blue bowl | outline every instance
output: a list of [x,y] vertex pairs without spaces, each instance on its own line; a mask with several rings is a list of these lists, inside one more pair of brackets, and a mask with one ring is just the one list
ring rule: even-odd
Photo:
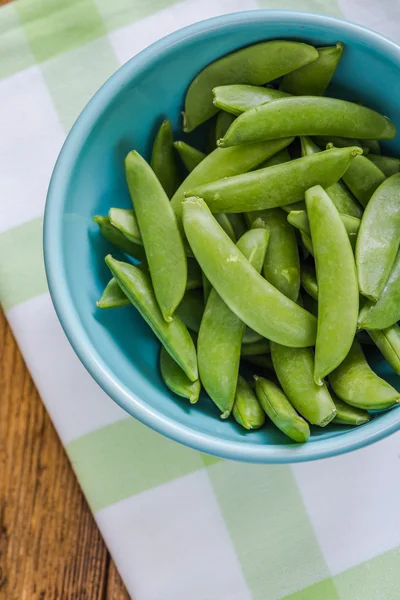
[[[137,312],[131,307],[108,311],[96,309],[96,302],[110,276],[103,259],[108,252],[119,255],[100,235],[92,221],[94,214],[106,214],[111,206],[130,207],[130,201],[124,177],[123,159],[133,147],[148,158],[155,131],[163,118],[169,117],[178,136],[182,138],[180,116],[187,87],[195,75],[210,62],[241,47],[264,40],[280,38],[298,40],[321,46],[344,42],[345,51],[332,85],[331,94],[361,102],[391,117],[400,131],[400,48],[390,40],[357,25],[324,16],[286,11],[253,11],[214,18],[183,29],[164,38],[137,55],[115,73],[96,94],[79,117],[67,139],[56,164],[49,189],[45,213],[44,247],[47,274],[51,295],[61,323],[71,343],[84,365],[109,396],[129,413],[150,427],[175,440],[204,452],[228,458],[261,463],[283,463],[323,458],[359,448],[384,437],[400,428],[400,411],[396,409],[375,415],[371,422],[356,429],[331,425],[324,429],[314,428],[309,443],[302,445],[294,444],[269,424],[261,430],[247,433],[232,420],[220,421],[217,410],[206,395],[194,406],[169,392],[163,383],[158,368],[159,343]],[[370,357],[375,369],[395,386],[400,387],[400,379],[373,350]],[[385,152],[400,155],[399,135],[397,140],[382,144]]]

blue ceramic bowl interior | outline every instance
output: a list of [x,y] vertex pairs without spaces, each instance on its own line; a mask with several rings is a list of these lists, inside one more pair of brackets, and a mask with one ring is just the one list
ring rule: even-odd
[[[400,50],[393,42],[359,26],[323,16],[283,11],[257,11],[229,15],[205,21],[181,30],[154,44],[131,60],[114,74],[95,95],[76,122],[61,152],[51,182],[46,207],[44,244],[46,267],[50,289],[59,318],[72,345],[87,369],[108,394],[129,413],[156,430],[178,441],[208,453],[235,459],[264,463],[300,461],[330,456],[363,446],[385,436],[399,428],[400,411],[396,409],[375,415],[371,422],[357,429],[331,425],[324,429],[314,428],[309,442],[304,445],[295,445],[270,424],[256,432],[247,433],[232,420],[220,421],[217,410],[205,394],[195,406],[169,392],[161,380],[158,366],[159,342],[133,307],[107,311],[97,309],[95,304],[110,276],[103,259],[107,253],[122,258],[100,235],[92,220],[94,214],[106,214],[111,206],[130,207],[130,201],[124,177],[123,159],[133,147],[148,158],[156,129],[164,118],[171,119],[177,139],[194,139],[181,133],[181,112],[188,84],[201,69],[214,60],[241,47],[261,41],[280,38],[298,40],[321,46],[344,42],[345,51],[330,90],[332,95],[364,103],[390,117],[400,130],[400,113],[398,106],[400,95]],[[370,358],[375,369],[392,384],[400,388],[400,380],[376,352],[371,351]],[[400,135],[396,140],[381,144],[385,153],[400,155]]]

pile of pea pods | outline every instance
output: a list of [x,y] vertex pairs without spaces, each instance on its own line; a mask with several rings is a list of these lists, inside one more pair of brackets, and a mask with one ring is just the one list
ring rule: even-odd
[[108,255],[105,259],[112,276],[97,304],[102,309],[134,305],[161,342],[160,371],[165,384],[175,393],[196,404],[203,386],[224,420],[231,416],[247,430],[263,427],[266,417],[295,442],[306,442],[310,435],[309,424],[325,427],[329,422],[359,426],[370,420],[370,411],[387,409],[400,402],[400,393],[371,369],[364,355],[363,344],[375,344],[394,371],[400,375],[400,189],[400,159],[381,155],[379,140],[394,139],[397,129],[389,119],[363,105],[324,96],[345,49],[342,43],[320,49],[301,42],[278,40],[255,44],[223,57],[202,70],[191,83],[185,97],[183,132],[190,132],[202,125],[206,152],[174,139],[170,121],[163,121],[155,139],[150,164],[133,149],[125,158],[126,179],[134,209],[111,207],[108,216],[94,216],[103,236],[128,256],[122,262]]

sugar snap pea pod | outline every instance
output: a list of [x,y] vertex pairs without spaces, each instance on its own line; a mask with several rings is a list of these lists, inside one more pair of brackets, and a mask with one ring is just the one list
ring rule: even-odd
[[314,345],[316,333],[316,319],[282,294],[261,276],[254,269],[217,223],[204,201],[198,198],[190,198],[183,204],[185,232],[192,250],[202,269],[218,293],[235,314],[247,325],[264,337],[284,343],[289,346],[303,346]]
[[400,170],[400,159],[393,157],[389,157],[381,155],[369,154],[368,159],[374,163],[384,174],[386,177],[390,177],[390,176],[399,172]]
[[218,110],[213,104],[212,90],[217,86],[235,84],[242,84],[261,85],[271,81],[318,58],[318,53],[313,47],[303,43],[279,40],[255,44],[227,55],[205,67],[192,81],[187,92],[185,102],[184,131],[190,132],[215,114]]
[[181,302],[177,308],[176,313],[189,330],[198,333],[200,328],[200,324],[204,313],[204,304],[202,294],[197,290],[190,290],[185,292]]
[[311,348],[290,348],[271,342],[271,355],[275,371],[283,390],[290,402],[299,413],[312,424],[324,427],[336,416],[336,410],[333,401],[325,384],[321,386],[316,384],[314,380],[314,356]]
[[343,180],[347,186],[362,206],[366,207],[371,197],[376,190],[386,178],[382,170],[365,156],[358,156],[352,162],[346,172],[343,176]]
[[223,137],[235,119],[235,116],[225,111],[222,111],[217,114],[216,120],[215,133],[215,140],[216,144],[220,137]]
[[155,174],[145,160],[135,151],[130,151],[125,160],[125,167],[126,177],[130,194],[134,203],[137,220],[141,233],[155,294],[165,320],[170,321],[176,308],[182,299],[187,284],[187,262],[183,244],[174,212],[166,194]]
[[337,412],[336,416],[331,423],[336,424],[352,425],[356,426],[361,425],[367,423],[370,419],[369,413],[365,410],[351,406],[342,401],[338,397],[331,393]]
[[294,71],[284,76],[280,86],[280,89],[291,94],[296,95],[323,96],[326,91],[340,61],[344,46],[340,41],[334,46],[317,48],[319,56],[317,60]]
[[359,296],[357,276],[353,251],[344,225],[336,208],[327,194],[320,185],[307,190],[305,195],[315,259],[318,285],[318,324],[315,355],[315,382],[321,386],[323,378],[335,369],[345,358],[349,351],[356,332],[359,306]]
[[363,145],[364,149],[368,150],[368,156],[370,152],[374,155],[380,155],[381,153],[380,145],[378,141],[376,140],[363,140]]
[[271,357],[268,353],[263,355],[248,355],[241,357],[246,363],[250,363],[251,365],[255,365],[262,368],[273,372],[274,370]]
[[136,244],[143,245],[143,243],[140,232],[135,213],[132,209],[111,208],[109,211],[109,215],[110,223],[120,231],[122,232],[125,237]]
[[116,247],[126,253],[140,261],[145,261],[146,257],[144,247],[131,241],[119,230],[110,223],[109,217],[100,215],[93,216],[93,221],[98,225],[102,236]]
[[361,139],[375,137],[379,139],[393,139],[396,134],[396,127],[389,119],[370,109],[347,101],[337,99],[313,96],[299,96],[278,99],[250,109],[236,118],[225,135],[218,143],[220,147],[228,147],[233,145],[291,136],[326,135],[347,135]]
[[400,242],[400,173],[390,177],[380,185],[371,198],[367,206],[362,219],[356,246],[356,258],[360,291],[364,296],[376,302],[382,293],[384,288],[387,283],[396,258]]
[[239,376],[238,379],[232,414],[237,422],[239,424],[248,430],[257,429],[263,426],[265,419],[265,414],[259,402],[255,393],[244,379],[243,377]]
[[[363,212],[360,206],[351,193],[341,181],[338,181],[326,188],[326,191],[339,211],[341,213],[356,217],[361,218]],[[309,137],[305,136],[301,138],[301,148],[302,156],[309,156],[322,151],[317,144],[312,141]],[[358,145],[356,140],[356,145]]]
[[220,109],[237,116],[249,109],[264,103],[288,96],[285,92],[265,87],[241,84],[235,84],[231,85],[219,86],[213,89],[213,104]]
[[194,404],[198,401],[201,388],[200,380],[192,381],[190,380],[182,369],[165,349],[162,345],[161,347],[160,354],[160,369],[163,380],[169,389],[176,394],[183,397],[188,398],[191,404]]
[[274,424],[284,433],[296,442],[303,443],[309,439],[310,433],[309,425],[295,410],[281,389],[273,382],[261,377],[255,376],[256,386],[255,388],[257,397],[263,409]]
[[358,341],[354,340],[351,350],[343,362],[339,366],[329,377],[330,383],[336,395],[345,402],[353,406],[368,410],[379,410],[388,408],[400,402],[400,393],[383,379],[378,376],[368,365],[361,347]]
[[[239,367],[242,338],[245,326],[241,319],[233,313],[216,291],[212,288],[207,302],[200,328],[197,347],[199,371],[202,384],[213,401],[222,412],[221,417],[226,418],[230,415],[234,401]],[[261,268],[267,247],[268,235],[264,230],[250,230],[238,242],[239,253],[243,253],[242,258],[253,269],[257,267]]]
[[151,167],[165,191],[168,197],[171,198],[180,184],[180,179],[176,157],[173,146],[173,139],[172,126],[169,120],[165,120],[161,125],[154,142],[151,159]]
[[[331,185],[343,176],[351,161],[362,151],[359,147],[343,148],[334,148],[309,156],[296,159],[286,163],[222,179],[193,188],[189,186],[185,192],[186,197],[193,195],[204,199],[213,213],[228,212],[247,212],[291,204],[304,198],[305,191],[314,185],[320,185],[325,188]],[[206,162],[202,162],[198,168]]]
[[318,285],[316,277],[315,269],[310,265],[303,265],[301,269],[301,282],[304,289],[310,297],[311,296],[314,300],[318,301]]
[[204,159],[206,154],[197,149],[182,141],[176,141],[173,145],[178,152],[181,159],[186,169],[190,172]]
[[396,374],[400,375],[400,329],[397,323],[382,330],[368,330],[368,334],[379,349],[386,360],[395,372]]
[[100,300],[96,302],[97,307],[103,309],[114,308],[118,308],[130,305],[130,301],[125,294],[121,289],[118,283],[114,277],[108,283],[104,290]]
[[123,291],[151,328],[169,353],[184,371],[190,380],[194,381],[198,379],[198,374],[196,352],[193,341],[186,327],[178,317],[174,317],[169,323],[165,321],[158,305],[149,276],[134,265],[119,261],[108,255],[105,260],[111,272]]
[[265,354],[270,352],[270,345],[269,340],[263,338],[260,340],[252,343],[242,344],[241,353],[242,356],[246,356],[250,355],[253,356],[258,355]]
[[388,281],[376,303],[369,300],[364,304],[360,312],[358,323],[360,328],[373,329],[385,329],[400,320],[400,252],[398,252],[394,265],[389,277]]

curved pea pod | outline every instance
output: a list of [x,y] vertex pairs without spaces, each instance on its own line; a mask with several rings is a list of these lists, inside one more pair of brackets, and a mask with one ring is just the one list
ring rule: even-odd
[[323,96],[326,91],[337,68],[343,52],[344,46],[340,41],[334,46],[317,48],[319,56],[317,60],[294,71],[286,75],[281,82],[280,89],[291,94],[296,95]]
[[317,385],[314,380],[314,356],[311,348],[290,348],[271,342],[271,355],[275,371],[283,390],[293,407],[310,423],[325,427],[336,415],[336,410],[333,401],[325,384]]
[[182,141],[176,141],[173,145],[178,152],[181,159],[184,165],[189,172],[193,171],[198,164],[204,159],[206,154],[197,149]]
[[165,321],[157,302],[149,276],[134,265],[119,261],[108,255],[105,260],[112,274],[125,294],[148,324],[172,357],[179,365],[191,381],[198,380],[198,375],[196,351],[191,337],[186,327],[180,319],[175,317],[169,322]]
[[297,242],[294,229],[288,222],[286,215],[279,207],[274,209],[266,210],[259,212],[258,217],[253,223],[252,227],[262,227],[268,230],[270,234],[270,238],[267,252],[264,263],[263,270],[264,277],[275,287],[291,300],[296,301],[297,299],[300,286],[300,267]]
[[257,429],[263,426],[265,421],[265,414],[258,400],[256,395],[247,382],[239,375],[232,413],[236,421],[247,430]]
[[201,385],[199,380],[193,381],[190,380],[182,369],[175,361],[165,349],[162,345],[161,347],[160,354],[160,369],[163,380],[169,389],[176,394],[189,399],[191,404],[195,404],[198,400],[201,389]]
[[175,311],[177,315],[191,332],[199,333],[200,326],[204,311],[204,303],[202,295],[198,290],[190,290],[185,292],[181,302]]
[[251,365],[255,365],[264,369],[274,372],[274,369],[271,357],[268,353],[263,355],[248,355],[241,357],[246,363],[250,363]]
[[308,346],[315,344],[316,330],[316,322],[315,318],[285,296],[257,273],[217,223],[204,201],[198,198],[190,198],[184,204],[184,227],[191,248],[203,271],[220,296],[237,316],[247,325],[264,337],[292,346]]
[[351,164],[343,176],[343,180],[347,186],[351,191],[362,206],[366,207],[371,197],[378,187],[385,181],[386,177],[379,167],[372,162],[365,156],[357,156],[356,158]]
[[121,289],[116,279],[112,278],[107,284],[99,301],[96,302],[97,307],[103,309],[118,308],[130,305],[130,301],[125,294]]
[[382,329],[389,327],[400,320],[400,253],[398,253],[387,283],[377,302],[367,301],[361,309],[358,322],[360,328],[364,328],[373,330]]
[[357,276],[353,252],[345,227],[336,208],[327,194],[320,186],[316,186],[306,191],[306,203],[310,226],[316,266],[316,272],[318,284],[318,324],[315,357],[315,382],[321,386],[323,378],[335,369],[345,358],[349,351],[356,332],[359,306],[359,296]]
[[169,198],[174,194],[180,183],[179,171],[173,146],[173,139],[172,126],[169,120],[165,120],[161,125],[154,142],[151,159],[151,167]]
[[376,190],[367,206],[362,219],[356,246],[356,258],[360,291],[364,296],[376,302],[382,293],[384,288],[387,283],[396,258],[400,242],[400,173],[390,177]]
[[118,229],[111,224],[109,217],[100,215],[93,216],[93,221],[99,226],[100,232],[103,237],[117,248],[129,255],[140,261],[145,261],[146,257],[144,247],[135,243],[130,240]]
[[400,159],[394,157],[390,157],[368,153],[368,159],[374,163],[384,174],[386,177],[390,177],[390,176],[399,172],[400,170]]
[[400,402],[400,393],[383,379],[378,376],[369,366],[365,358],[364,354],[358,341],[354,340],[351,350],[345,359],[341,364],[329,377],[331,385],[335,393],[340,399],[353,406],[368,410],[380,410],[388,408]]
[[234,84],[232,85],[218,86],[213,89],[213,103],[217,108],[237,116],[249,109],[264,103],[288,96],[285,92],[269,88],[259,86],[240,84]]
[[313,47],[303,43],[279,40],[257,43],[227,55],[205,67],[192,81],[187,92],[185,100],[184,131],[189,132],[213,116],[219,110],[214,106],[212,91],[216,86],[235,84],[263,85],[318,58],[318,53]]
[[[340,213],[359,218],[361,218],[363,212],[360,206],[352,194],[341,181],[337,181],[325,189],[327,193]],[[301,140],[301,150],[302,156],[309,156],[321,152],[321,150],[318,145],[313,142],[309,137],[304,136],[300,138]],[[355,140],[356,143],[351,145],[358,146],[357,140]],[[347,147],[350,145],[348,144],[343,147]],[[339,144],[337,147],[341,147]]]
[[294,441],[300,443],[304,443],[309,439],[310,431],[308,423],[301,417],[297,413],[281,389],[273,382],[261,377],[255,376],[256,386],[255,388],[257,397],[262,407],[267,415],[276,426],[279,429]]
[[248,212],[290,204],[302,200],[307,189],[318,184],[325,188],[331,185],[343,176],[352,160],[362,151],[359,147],[343,148],[334,148],[309,156],[296,159],[286,163],[222,179],[196,187],[187,187],[186,197],[194,195],[203,198],[207,203],[213,213],[228,212]]
[[379,349],[386,360],[395,372],[396,374],[400,375],[400,329],[396,322],[396,324],[382,330],[368,330],[368,334]]
[[318,285],[315,270],[312,266],[308,265],[303,265],[301,271],[301,282],[304,289],[307,293],[312,298],[318,302]]
[[[237,382],[243,333],[245,326],[241,319],[233,313],[214,288],[212,289],[207,302],[200,328],[197,347],[199,371],[202,384],[213,401],[221,411],[221,417],[226,418],[230,415],[234,402]],[[252,269],[261,268],[264,258],[268,241],[268,234],[263,230],[253,230],[246,233],[238,242],[238,247],[243,259]]]
[[135,212],[131,209],[111,208],[109,211],[109,217],[110,223],[122,233],[129,240],[136,244],[143,245],[143,243],[136,217]]
[[127,183],[131,197],[134,202],[136,215],[142,237],[155,294],[165,320],[170,321],[185,292],[187,280],[187,263],[182,239],[174,212],[165,192],[153,171],[143,158],[135,151],[130,151],[125,160],[125,167]]
[[265,354],[270,352],[270,345],[269,340],[264,338],[260,340],[252,343],[242,344],[241,353],[242,356],[252,356]]
[[370,419],[369,413],[365,410],[351,406],[347,404],[341,400],[335,395],[331,394],[336,408],[337,413],[335,417],[331,423],[336,424],[352,425],[357,426],[367,423]]
[[225,135],[219,142],[219,146],[223,147],[289,136],[344,135],[364,139],[373,137],[379,139],[393,139],[396,134],[395,125],[386,117],[366,107],[353,103],[337,99],[313,96],[299,96],[278,99],[250,109],[237,117]]

